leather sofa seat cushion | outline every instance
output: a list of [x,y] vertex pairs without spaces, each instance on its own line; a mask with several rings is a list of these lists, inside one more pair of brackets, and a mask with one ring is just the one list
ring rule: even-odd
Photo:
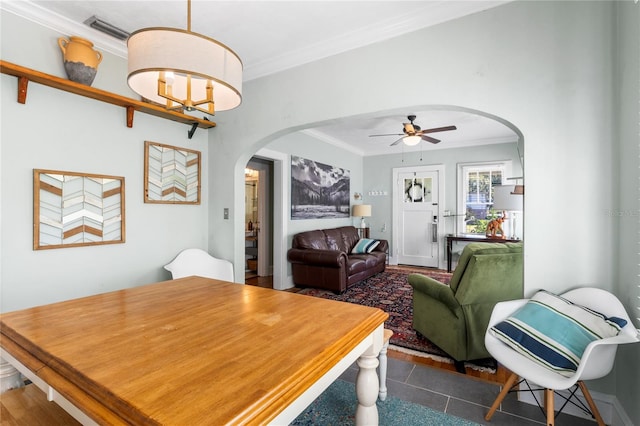
[[362,272],[368,269],[366,259],[359,257],[353,256],[349,256],[347,262],[347,270],[349,276]]
[[[351,260],[355,261],[358,260],[364,262],[364,269],[369,269],[374,267],[382,262],[386,262],[386,253],[379,253],[373,252],[369,254],[352,254],[348,256],[350,262]],[[354,273],[360,272],[360,270],[353,270]]]

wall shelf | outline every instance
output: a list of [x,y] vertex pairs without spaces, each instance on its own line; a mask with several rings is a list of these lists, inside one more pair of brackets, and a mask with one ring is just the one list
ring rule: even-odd
[[139,101],[58,77],[27,68],[8,62],[0,60],[0,71],[4,74],[12,75],[18,78],[18,88],[17,101],[22,104],[26,103],[28,81],[31,81],[61,90],[126,108],[126,124],[129,128],[133,127],[133,112],[138,111],[192,126],[191,136],[196,127],[208,129],[216,126],[215,122],[198,118],[174,111],[170,111],[161,106]]

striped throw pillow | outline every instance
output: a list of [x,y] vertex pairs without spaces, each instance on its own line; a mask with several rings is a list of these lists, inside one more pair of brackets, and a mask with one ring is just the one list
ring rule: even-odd
[[588,344],[599,339],[616,336],[626,324],[626,320],[615,317],[608,318],[600,313],[573,303],[566,299],[541,289],[527,303],[508,318],[490,329],[491,334],[528,358],[564,376],[570,377],[574,374]]
[[352,254],[356,254],[371,253],[379,244],[379,240],[369,239],[360,239],[354,247],[351,252]]

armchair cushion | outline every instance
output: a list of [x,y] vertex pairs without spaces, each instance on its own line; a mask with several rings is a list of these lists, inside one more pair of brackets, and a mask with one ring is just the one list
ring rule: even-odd
[[600,313],[579,305],[549,292],[542,290],[536,293],[527,303],[505,320],[490,328],[491,334],[518,352],[545,367],[570,378],[575,372],[586,348],[592,342],[603,338],[616,336],[626,324],[626,320],[615,317],[607,317]]

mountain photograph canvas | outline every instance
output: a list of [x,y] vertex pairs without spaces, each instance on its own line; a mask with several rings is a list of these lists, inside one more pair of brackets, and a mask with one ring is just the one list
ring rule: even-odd
[[291,220],[334,218],[344,218],[350,216],[350,203],[349,199],[350,189],[350,174],[349,170],[335,167],[300,157],[291,156]]

